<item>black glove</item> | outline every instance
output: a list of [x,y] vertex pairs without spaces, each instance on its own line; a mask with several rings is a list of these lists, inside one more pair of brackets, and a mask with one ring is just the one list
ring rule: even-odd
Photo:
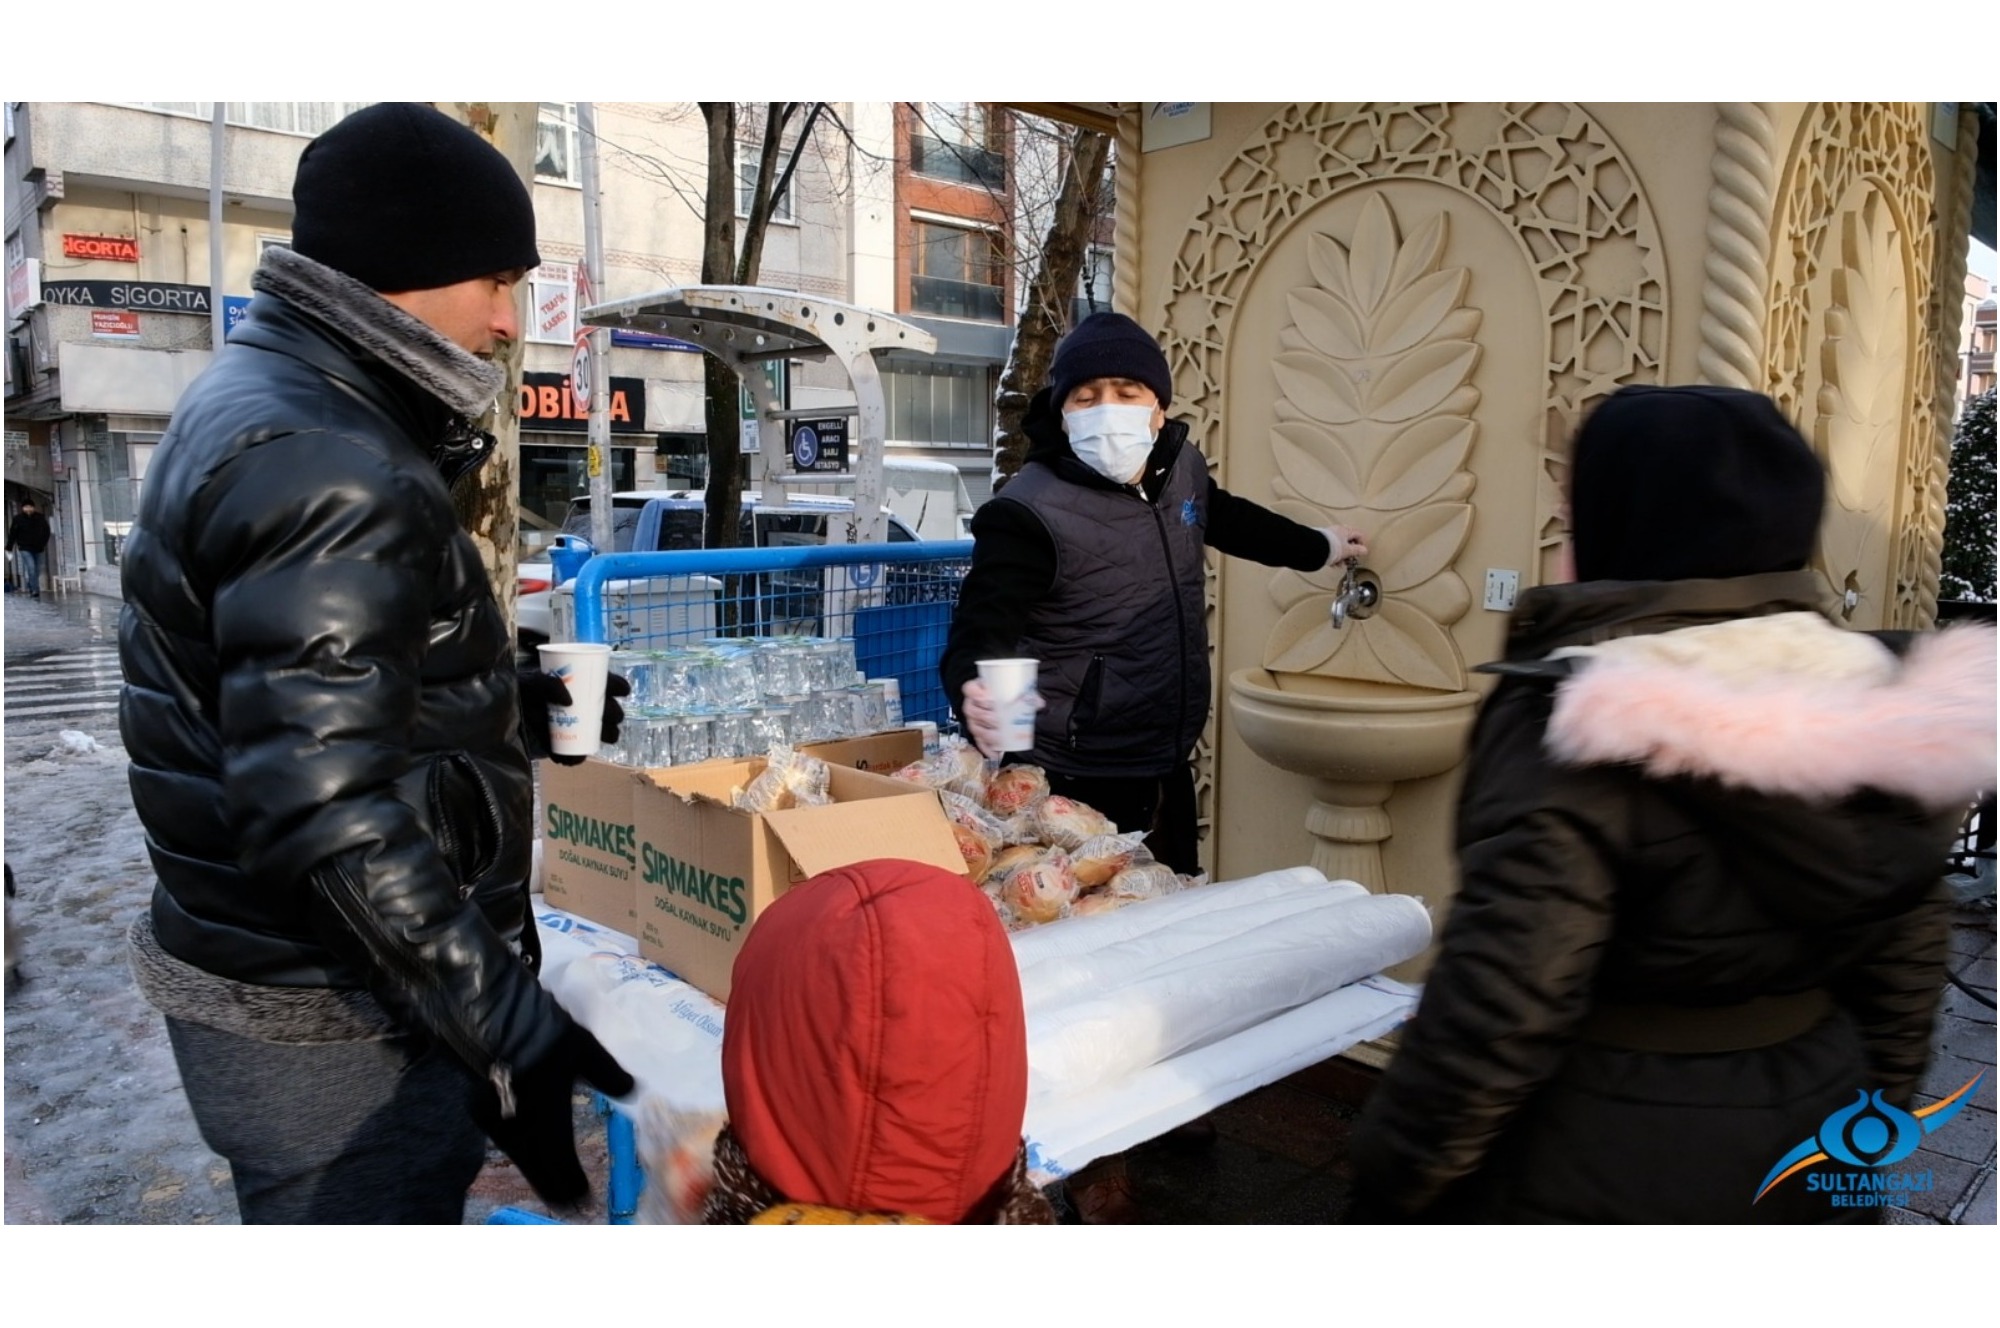
[[498,1094],[490,1084],[478,1094],[473,1116],[492,1142],[511,1159],[538,1195],[552,1206],[573,1206],[589,1198],[591,1188],[576,1151],[573,1118],[573,1092],[579,1078],[607,1095],[620,1098],[634,1089],[634,1080],[589,1031],[572,1022],[552,1052],[536,1064],[517,1073],[511,1083],[514,1113],[503,1119]]
[[[524,736],[531,759],[551,759],[560,764],[571,766],[582,764],[585,756],[555,754],[550,751],[549,707],[570,705],[574,702],[565,684],[558,676],[537,670],[519,670],[518,687]],[[621,675],[611,672],[607,677],[600,740],[608,745],[617,741],[624,713],[617,699],[631,694],[630,683]]]

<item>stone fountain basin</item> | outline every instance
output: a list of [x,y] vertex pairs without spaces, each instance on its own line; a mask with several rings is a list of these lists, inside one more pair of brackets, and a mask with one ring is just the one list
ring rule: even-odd
[[1475,690],[1446,692],[1389,683],[1293,674],[1275,675],[1264,668],[1244,668],[1229,674],[1226,703],[1242,738],[1255,754],[1281,769],[1321,780],[1357,783],[1395,782],[1429,777],[1449,770],[1461,760],[1481,693]]

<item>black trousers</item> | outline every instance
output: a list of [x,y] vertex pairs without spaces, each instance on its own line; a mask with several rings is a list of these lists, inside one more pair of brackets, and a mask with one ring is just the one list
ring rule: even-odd
[[486,1138],[471,1116],[476,1084],[469,1072],[441,1050],[416,1048],[407,1039],[335,1044],[284,1045],[251,1040],[168,1016],[165,1021],[187,1096],[204,1142],[230,1163],[241,1221],[246,1224],[462,1223],[466,1197],[486,1158]]
[[1081,801],[1106,815],[1123,834],[1143,829],[1149,832],[1145,843],[1156,859],[1185,876],[1199,872],[1197,808],[1192,767],[1184,763],[1166,775],[1154,777],[1087,777],[1047,772],[1051,793]]

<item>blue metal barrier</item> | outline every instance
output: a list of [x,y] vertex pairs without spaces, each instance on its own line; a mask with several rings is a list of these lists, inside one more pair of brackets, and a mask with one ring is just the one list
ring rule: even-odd
[[899,680],[905,721],[930,720],[948,728],[951,714],[936,673],[960,586],[969,568],[973,544],[970,540],[858,545],[805,545],[788,548],[696,550],[598,555],[585,562],[574,578],[575,638],[625,649],[652,650],[698,645],[711,638],[797,635],[853,638],[857,665],[870,677]]

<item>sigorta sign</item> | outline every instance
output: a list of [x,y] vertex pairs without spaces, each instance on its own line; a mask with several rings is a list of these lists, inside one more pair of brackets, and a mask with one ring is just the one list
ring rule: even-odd
[[75,234],[62,234],[63,255],[69,258],[96,259],[132,263],[139,263],[139,252],[136,238]]
[[[523,427],[544,431],[586,432],[590,412],[573,394],[568,374],[525,372],[519,394],[517,415]],[[612,430],[622,432],[643,432],[645,416],[644,379],[613,377],[610,381],[610,396],[607,413]]]
[[90,281],[43,282],[42,298],[48,304],[207,316],[210,311],[208,287],[172,283]]

